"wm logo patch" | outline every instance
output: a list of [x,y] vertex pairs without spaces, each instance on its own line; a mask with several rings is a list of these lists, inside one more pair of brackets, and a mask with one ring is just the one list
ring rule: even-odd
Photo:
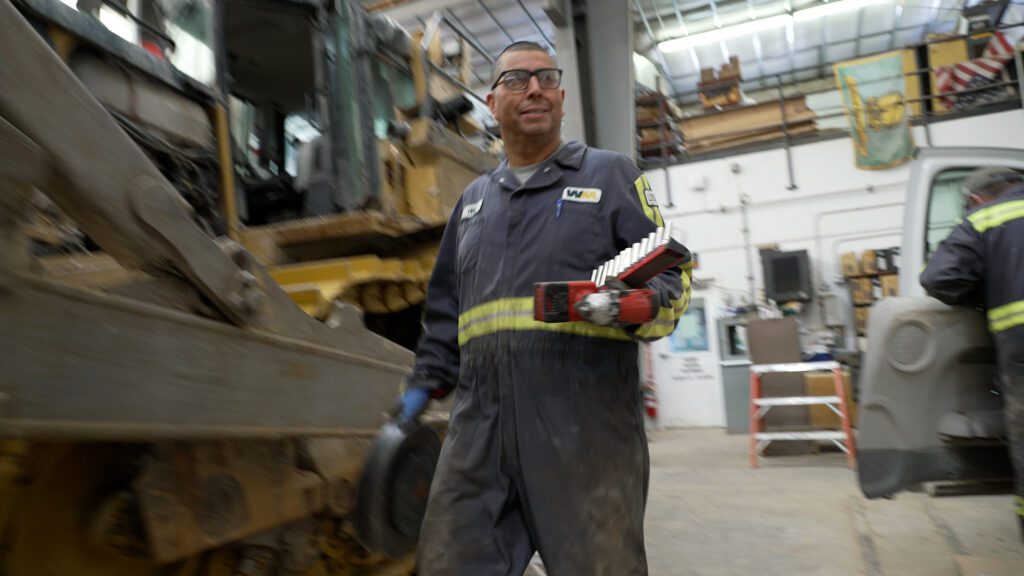
[[464,206],[461,216],[461,220],[466,220],[472,218],[477,215],[481,208],[483,201],[483,197],[480,200],[474,203]]
[[602,190],[595,188],[587,188],[567,187],[563,190],[562,199],[568,201],[587,203],[597,203],[601,201]]

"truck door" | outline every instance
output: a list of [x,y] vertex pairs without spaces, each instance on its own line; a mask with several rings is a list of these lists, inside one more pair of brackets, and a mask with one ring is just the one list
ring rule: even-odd
[[917,279],[929,256],[964,215],[960,185],[973,169],[989,166],[1004,166],[1024,171],[1024,150],[968,148],[934,148],[921,150],[914,163],[908,188],[901,253],[901,297],[883,299],[870,311],[868,342],[861,378],[861,405],[859,427],[859,482],[868,498],[884,497],[929,481],[1009,478],[1012,474],[1006,449],[1002,402],[995,377],[995,350],[981,310],[947,306],[927,296]]

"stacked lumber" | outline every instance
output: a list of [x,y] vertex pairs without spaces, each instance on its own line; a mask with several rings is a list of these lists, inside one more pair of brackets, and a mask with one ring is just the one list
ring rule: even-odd
[[786,128],[784,133],[782,110],[778,101],[774,101],[700,115],[684,119],[679,122],[687,151],[691,154],[715,151],[750,144],[783,139],[787,131],[790,137],[810,134],[817,131],[816,114],[808,107],[804,96],[795,96],[784,100]]

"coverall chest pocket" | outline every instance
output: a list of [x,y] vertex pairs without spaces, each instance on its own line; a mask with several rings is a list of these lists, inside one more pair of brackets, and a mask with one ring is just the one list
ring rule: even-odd
[[468,273],[475,269],[480,250],[481,232],[483,228],[485,218],[483,213],[475,213],[474,215],[460,221],[457,248],[457,257],[458,271],[462,274]]
[[606,227],[604,218],[597,204],[564,201],[553,226],[555,230],[552,249],[561,269],[588,276],[590,272],[597,266],[603,238],[602,230]]

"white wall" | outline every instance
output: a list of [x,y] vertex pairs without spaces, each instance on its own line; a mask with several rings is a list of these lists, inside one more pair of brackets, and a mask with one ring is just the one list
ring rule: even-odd
[[636,82],[645,86],[650,89],[657,90],[661,87],[661,83],[665,81],[657,67],[651,60],[644,56],[634,52],[633,57],[634,72]]
[[[854,165],[852,142],[845,138],[792,147],[795,189],[789,190],[785,150],[777,149],[651,170],[646,174],[659,199],[665,219],[673,223],[674,235],[699,255],[700,267],[694,277],[712,279],[722,292],[722,305],[740,304],[748,297],[748,273],[752,274],[757,292],[763,289],[757,244],[778,243],[783,250],[807,249],[817,280],[821,278],[836,296],[836,309],[848,325],[853,326],[846,286],[837,284],[839,253],[900,245],[905,186],[911,169],[908,165],[884,171],[858,170]],[[932,146],[982,146],[1024,148],[1024,111],[1014,111],[936,123],[930,126]],[[675,360],[655,356],[655,368],[659,389],[671,382]],[[748,197],[747,211],[751,249],[745,249],[739,198]],[[924,128],[913,129],[918,146],[927,146]],[[807,323],[821,323],[814,302]],[[693,190],[702,182],[707,185],[704,191]],[[672,205],[668,201],[670,188]]]
[[[792,155],[795,189],[790,190],[785,150],[777,149],[651,170],[646,173],[658,197],[666,220],[673,223],[676,236],[701,257],[698,277],[715,279],[717,285],[740,297],[748,291],[747,260],[745,255],[740,197],[747,196],[750,244],[778,243],[785,250],[808,249],[814,268],[828,281],[838,272],[838,253],[899,245],[904,189],[910,170],[908,165],[878,172],[856,169],[851,140],[844,138],[792,147]],[[930,127],[932,146],[988,146],[1024,148],[1024,110],[1012,111],[938,123]],[[762,290],[760,263],[756,248],[749,250],[756,290]],[[917,145],[927,146],[924,128],[914,128]],[[707,186],[703,192],[693,189],[702,182]],[[670,189],[672,205],[668,203]]]
[[[719,308],[719,300],[715,291],[698,291],[693,294],[693,302],[703,301],[707,333],[707,350],[681,350],[674,346],[671,338],[664,338],[642,348],[642,369],[646,378],[648,355],[652,364],[658,404],[658,417],[655,425],[662,427],[692,427],[697,428],[724,427],[726,423],[722,377],[719,361],[719,343],[716,323],[714,319]],[[690,313],[698,312],[695,307]]]

